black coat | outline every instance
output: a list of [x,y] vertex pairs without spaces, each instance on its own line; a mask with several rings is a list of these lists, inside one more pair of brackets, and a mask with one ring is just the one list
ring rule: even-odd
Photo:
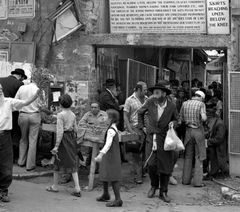
[[217,166],[218,164],[218,167],[212,167],[212,169],[217,171],[219,167],[222,171],[227,172],[228,170],[228,166],[227,162],[228,160],[227,147],[227,143],[226,128],[223,121],[222,120],[218,118],[213,118],[215,119],[214,121],[215,123],[210,130],[210,137],[208,140],[208,148],[209,152],[211,155],[211,163],[216,165]]
[[5,97],[9,97],[14,98],[18,90],[23,84],[23,82],[22,82],[14,77],[15,76],[10,75],[10,76],[2,78],[0,78],[0,84],[2,85],[3,91]]
[[148,158],[152,150],[153,133],[157,135],[156,140],[157,138],[157,164],[158,172],[170,175],[171,174],[173,170],[174,160],[174,152],[172,151],[165,151],[164,148],[164,144],[167,133],[169,126],[168,126],[171,121],[177,121],[178,117],[178,113],[175,104],[169,101],[167,101],[167,105],[160,119],[158,121],[158,115],[157,104],[156,104],[154,99],[148,99],[146,102],[138,112],[138,122],[139,128],[143,128],[144,124],[144,116],[147,111],[148,126],[147,127],[147,137],[146,139],[147,143],[146,158]]
[[108,90],[104,90],[100,95],[99,99],[100,105],[100,109],[104,111],[108,110],[109,109],[114,109],[118,111],[120,111],[118,100],[117,102],[112,95]]

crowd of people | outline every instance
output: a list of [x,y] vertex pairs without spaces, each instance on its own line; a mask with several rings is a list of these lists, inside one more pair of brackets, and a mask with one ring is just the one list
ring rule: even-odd
[[[75,186],[72,195],[81,198],[81,190],[79,183],[78,170],[79,166],[78,161],[77,138],[76,134],[78,125],[100,125],[107,123],[108,127],[106,132],[104,144],[95,160],[99,165],[99,178],[103,183],[103,193],[96,201],[107,202],[106,207],[121,207],[123,203],[120,193],[121,169],[121,163],[126,161],[126,152],[133,171],[133,179],[136,184],[142,184],[144,174],[148,173],[151,183],[151,187],[148,193],[148,198],[153,198],[160,187],[159,198],[168,203],[172,200],[168,197],[168,183],[177,184],[173,176],[173,170],[180,153],[176,151],[167,151],[163,148],[169,126],[173,126],[179,138],[183,141],[185,146],[182,182],[185,186],[191,184],[195,187],[202,187],[206,185],[202,181],[220,177],[226,177],[229,173],[228,168],[227,145],[226,137],[227,131],[223,121],[222,85],[214,81],[208,88],[204,88],[202,83],[196,79],[192,81],[185,81],[180,84],[178,80],[166,81],[161,81],[150,89],[145,82],[139,81],[136,85],[134,91],[125,101],[122,97],[120,87],[114,79],[107,79],[98,99],[90,103],[90,111],[83,116],[79,123],[77,123],[75,114],[71,111],[72,99],[67,93],[58,98],[61,109],[57,115],[57,127],[55,147],[51,151],[54,157],[54,171],[53,184],[47,188],[47,192],[58,192],[59,173],[63,172],[72,176]],[[23,85],[22,80],[26,78],[23,70],[17,68],[8,78],[0,78],[0,139],[2,143],[0,149],[0,199],[5,202],[9,202],[8,189],[12,180],[13,153],[12,142],[16,128],[16,118],[12,115],[12,111],[20,111],[17,117],[21,132],[18,160],[18,165],[26,167],[28,172],[36,168],[36,148],[41,119],[39,112],[45,109],[38,100],[39,89],[34,81],[27,85]],[[127,131],[138,136],[138,140],[128,142],[125,144],[119,143],[119,131]],[[109,183],[111,183],[116,199],[110,203]],[[92,151],[89,147],[86,164],[90,164]]]

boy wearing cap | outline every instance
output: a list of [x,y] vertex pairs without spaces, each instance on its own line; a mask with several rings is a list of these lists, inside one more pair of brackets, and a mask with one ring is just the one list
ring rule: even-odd
[[183,177],[182,182],[185,186],[191,184],[192,177],[193,163],[194,158],[195,160],[195,166],[194,170],[193,183],[194,187],[202,187],[205,185],[202,183],[203,173],[203,162],[206,158],[206,150],[204,133],[203,122],[207,120],[206,111],[206,107],[204,103],[205,95],[202,91],[197,91],[192,99],[187,101],[183,103],[180,113],[180,121],[185,123],[186,127],[185,144],[185,157],[183,171]]

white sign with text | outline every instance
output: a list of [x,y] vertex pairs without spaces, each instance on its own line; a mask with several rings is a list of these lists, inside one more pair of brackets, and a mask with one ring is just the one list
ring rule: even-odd
[[207,16],[208,30],[208,34],[230,34],[230,27],[229,5],[229,0],[207,0]]

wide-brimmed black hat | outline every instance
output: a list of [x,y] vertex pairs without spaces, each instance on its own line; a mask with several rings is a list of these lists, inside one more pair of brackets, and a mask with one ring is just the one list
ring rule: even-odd
[[11,74],[15,74],[20,75],[23,77],[24,77],[25,81],[27,79],[27,75],[26,77],[24,70],[19,68],[15,69],[15,70],[11,72]]
[[117,84],[115,80],[113,79],[107,79],[105,83],[104,82],[104,86],[112,86]]
[[159,83],[156,83],[158,84],[154,84],[156,85],[150,88],[149,89],[150,92],[153,93],[153,91],[159,89],[165,92],[166,92],[167,95],[170,95],[171,94],[171,90],[166,87],[167,86]]

